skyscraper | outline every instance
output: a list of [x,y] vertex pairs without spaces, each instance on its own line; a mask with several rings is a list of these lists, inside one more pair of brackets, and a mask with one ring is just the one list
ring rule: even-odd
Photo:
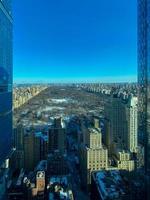
[[[145,151],[145,156],[144,160],[145,172],[147,179],[147,191],[149,191],[148,186],[150,182],[150,0],[138,0],[138,73],[139,93],[139,131],[140,141],[142,140],[144,145]],[[147,192],[147,199],[149,199],[149,195]]]
[[28,132],[24,135],[24,145],[23,143],[24,149],[24,168],[28,171],[32,171],[36,166],[40,160],[41,158],[41,135],[40,133]]
[[0,165],[2,162],[6,157],[10,151],[11,145],[12,125],[12,25],[11,4],[11,0],[2,0],[4,1],[0,1]]
[[102,135],[101,130],[100,128],[96,128],[83,126],[82,130],[83,134],[83,142],[80,146],[80,153],[81,175],[82,183],[83,187],[88,190],[90,189],[91,181],[91,176],[92,172],[97,171],[103,169],[107,169],[108,165],[108,151],[105,146],[102,145]]
[[137,116],[138,110],[137,112],[138,106],[137,108],[138,101],[137,97],[131,97],[129,100],[128,104],[126,106],[126,115],[128,131],[127,132],[127,144],[128,150],[131,152],[135,152],[133,153],[137,152],[137,148],[138,146],[137,141],[138,143],[137,134]]
[[110,146],[114,146],[117,148],[122,149],[126,149],[127,147],[126,143],[127,137],[127,128],[126,111],[126,105],[121,98],[119,98],[116,94],[114,95],[108,99],[108,101],[105,106],[105,115],[107,122],[107,127],[108,125],[108,120],[109,122],[109,130],[108,137],[110,141],[108,142],[112,145]]
[[48,140],[48,149],[49,153],[51,153],[55,151],[55,150],[59,150],[62,154],[65,153],[66,147],[66,134],[65,127],[62,121],[62,118],[56,118],[54,121],[54,122],[53,126],[49,129]]

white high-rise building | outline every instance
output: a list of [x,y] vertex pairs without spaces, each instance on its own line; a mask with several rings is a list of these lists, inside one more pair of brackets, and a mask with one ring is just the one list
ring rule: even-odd
[[107,169],[108,165],[108,151],[106,147],[102,145],[102,135],[101,130],[102,129],[98,128],[83,127],[82,132],[83,130],[84,140],[82,145],[81,143],[80,150],[80,155],[81,171],[82,177],[81,175],[83,187],[84,186],[87,190],[90,188],[91,182],[91,176],[92,172],[97,171],[103,169]]
[[128,150],[132,151],[130,152],[135,152],[137,151],[138,143],[138,98],[136,97],[131,97],[131,98],[127,106],[126,112],[127,110],[127,114],[126,117],[127,115],[128,131],[128,135],[127,140]]

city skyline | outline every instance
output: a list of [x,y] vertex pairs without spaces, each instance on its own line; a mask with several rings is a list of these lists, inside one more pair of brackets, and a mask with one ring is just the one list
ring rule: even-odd
[[25,0],[12,6],[12,0],[0,0],[0,138],[0,200],[44,200],[48,199],[55,200],[63,199],[72,200],[122,200],[127,199],[133,200],[150,199],[150,77],[149,53],[150,41],[150,30],[148,25],[150,21],[150,0],[141,0],[135,1],[124,0],[120,4],[120,0],[113,1],[86,0],[81,1],[57,0],[38,1]]
[[41,5],[39,0],[36,3],[36,7],[33,11],[34,1],[30,1],[14,2],[14,82],[36,82],[40,80],[50,82],[73,82],[84,82],[84,80],[91,82],[135,82],[137,74],[137,36],[137,25],[136,18],[137,12],[135,0],[131,2],[127,1],[120,3],[117,0],[115,3],[110,1],[105,2],[96,0],[93,2],[88,1],[84,2],[71,2],[66,0],[62,3],[61,1],[57,2],[49,1]]

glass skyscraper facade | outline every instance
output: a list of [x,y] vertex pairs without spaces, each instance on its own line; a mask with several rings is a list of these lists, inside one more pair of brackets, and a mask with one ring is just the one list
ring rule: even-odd
[[150,147],[150,0],[138,0],[138,73],[139,93],[139,141],[143,143],[145,151],[145,155],[144,161],[145,171],[146,195],[146,199],[150,199]]
[[11,0],[0,0],[0,165],[9,153],[11,149],[12,129],[12,64],[13,66],[12,59],[12,25],[11,4]]
[[139,92],[139,134],[139,139],[140,143],[144,144],[144,142],[146,134],[146,125],[147,101],[147,0],[138,0],[138,74]]
[[150,37],[149,22],[150,22],[149,17],[149,5],[150,1],[148,0],[139,0],[138,3],[138,68],[139,96],[139,135],[140,141],[142,141],[145,147],[145,162],[144,164],[146,173],[150,173],[150,122],[150,56],[150,40],[149,35]]

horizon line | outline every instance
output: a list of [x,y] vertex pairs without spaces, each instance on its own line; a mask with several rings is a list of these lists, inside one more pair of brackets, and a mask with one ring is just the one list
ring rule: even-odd
[[52,83],[66,83],[64,84],[71,83],[130,83],[137,82],[137,77],[136,75],[132,75],[130,76],[114,76],[98,77],[100,78],[95,77],[85,78],[87,77],[83,77],[75,78],[77,77],[65,78],[46,78],[40,77],[36,78],[32,77],[18,78],[14,78],[13,84],[21,84],[34,83],[32,84],[38,83],[36,84],[41,83],[49,84]]

